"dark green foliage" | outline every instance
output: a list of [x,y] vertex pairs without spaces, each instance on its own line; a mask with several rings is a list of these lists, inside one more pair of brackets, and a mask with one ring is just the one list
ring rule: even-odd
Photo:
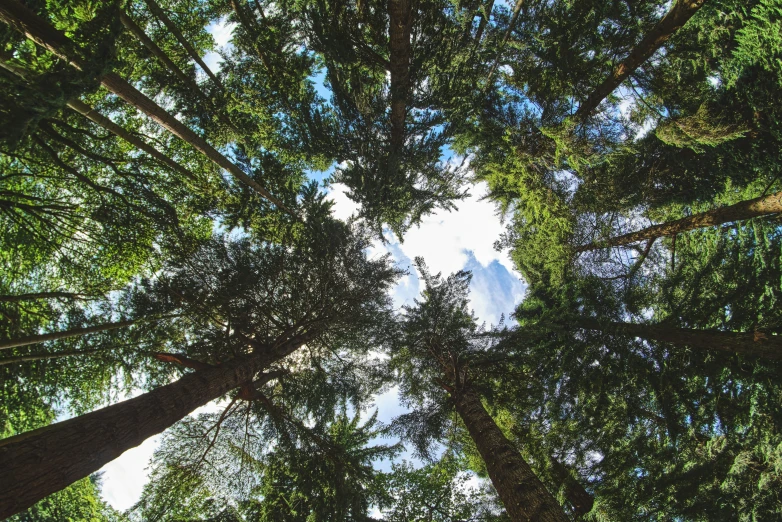
[[[12,147],[33,130],[42,119],[56,115],[69,99],[93,93],[98,89],[100,76],[115,67],[116,37],[119,31],[118,2],[108,1],[75,7],[53,3],[46,5],[44,12],[50,10],[66,22],[68,31],[74,34],[76,41],[88,43],[87,66],[80,71],[61,63],[54,63],[30,85],[4,70],[0,75],[0,89],[4,94],[0,102],[0,116],[11,125],[4,125],[0,131],[0,141],[5,142]],[[0,33],[2,60],[11,55],[8,44],[18,38],[10,28],[4,26]],[[22,53],[30,52],[29,47],[15,50]],[[83,55],[82,51],[77,51],[77,55]]]

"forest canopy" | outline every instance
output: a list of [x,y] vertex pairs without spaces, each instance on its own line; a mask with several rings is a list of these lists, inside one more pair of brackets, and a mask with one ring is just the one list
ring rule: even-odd
[[[528,521],[768,521],[782,518],[782,0],[505,0],[0,0],[0,518],[15,521]],[[510,315],[491,325],[476,315],[471,272],[436,273],[421,256],[402,264],[392,250],[429,220],[459,213],[482,193],[504,228],[494,247],[509,254],[516,277],[526,289]],[[155,435],[160,436],[140,499],[128,510],[118,510],[101,497],[102,467]],[[385,422],[379,396],[392,392],[402,413]],[[412,277],[419,283],[417,297],[400,303],[393,292]],[[333,193],[343,190],[355,213],[341,220]],[[505,287],[480,296],[498,302]]]

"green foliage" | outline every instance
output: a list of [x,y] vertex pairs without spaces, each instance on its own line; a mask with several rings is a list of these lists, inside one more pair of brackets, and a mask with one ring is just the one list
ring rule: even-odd
[[100,479],[98,474],[78,481],[58,492],[37,503],[26,511],[8,518],[7,522],[121,522],[126,519],[100,499]]
[[[269,429],[275,429],[275,423],[280,422],[274,437],[260,437],[255,423],[227,420],[210,453],[208,468],[194,459],[181,459],[183,446],[197,451],[191,455],[201,455],[207,436],[196,436],[208,418],[213,421],[213,416],[191,419],[174,428],[155,455],[151,481],[133,512],[143,520],[175,520],[210,519],[230,511],[239,519],[264,521],[284,520],[318,521],[335,520],[367,520],[369,508],[384,495],[382,477],[373,467],[374,460],[390,457],[397,452],[397,448],[381,445],[368,446],[369,441],[379,435],[376,418],[372,416],[361,425],[358,414],[351,419],[344,411],[327,424],[316,423],[312,429],[296,423],[291,430],[284,419],[270,419]],[[248,415],[255,417],[261,410],[248,407]]]
[[[473,441],[453,413],[453,393],[468,385],[570,516],[594,520],[774,520],[780,517],[782,438],[778,362],[638,338],[604,326],[611,321],[781,336],[782,249],[778,214],[690,230],[633,245],[598,249],[620,235],[780,190],[782,5],[779,0],[709,0],[585,119],[572,116],[671,8],[665,2],[523,1],[515,17],[511,6],[494,2],[430,0],[410,4],[410,55],[394,47],[388,2],[299,0],[161,0],[158,4],[200,56],[217,49],[209,26],[228,21],[231,38],[210,78],[146,1],[38,0],[24,3],[75,43],[68,51],[85,63],[80,71],[4,25],[0,31],[0,153],[0,338],[9,339],[135,318],[130,327],[4,350],[0,362],[0,437],[10,437],[47,425],[61,413],[80,414],[134,393],[164,385],[187,371],[154,358],[161,351],[211,365],[304,336],[307,344],[269,369],[270,380],[231,391],[223,412],[186,418],[166,433],[141,500],[130,515],[137,520],[370,520],[374,508],[387,520],[504,520],[493,492],[467,488],[467,470],[487,474]],[[417,260],[426,289],[421,299],[395,317],[387,291],[401,273],[387,258],[367,260],[371,240],[391,230],[398,238],[432,212],[455,209],[469,182],[485,182],[509,228],[500,240],[531,287],[515,315],[518,328],[483,328],[468,308],[469,274],[433,275]],[[173,136],[100,87],[100,76],[114,71],[201,136],[297,214],[293,217],[226,175],[188,143]],[[122,520],[101,501],[97,479],[83,479],[10,520]],[[339,223],[309,173],[329,171],[327,183],[342,183],[359,207],[356,221]],[[409,411],[387,427],[361,416],[376,394],[395,385]],[[66,107],[78,98],[169,159],[158,160]],[[389,473],[378,472],[378,460],[394,457],[401,448],[376,443],[392,433],[405,439],[426,465],[393,464]],[[162,59],[119,23],[121,8],[169,60]],[[466,157],[459,168],[444,159],[451,149]]]
[[386,474],[384,490],[388,493],[388,500],[381,504],[383,519],[392,522],[455,522],[463,520],[484,521],[498,521],[506,520],[506,516],[497,514],[501,511],[496,504],[496,500],[487,491],[468,486],[471,478],[468,473],[460,473],[460,463],[451,455],[445,455],[443,459],[416,469],[408,461],[393,465],[390,473]]

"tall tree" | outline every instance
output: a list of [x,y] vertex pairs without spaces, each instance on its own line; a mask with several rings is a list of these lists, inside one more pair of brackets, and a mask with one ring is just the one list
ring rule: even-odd
[[166,27],[175,37],[180,44],[186,49],[188,54],[217,86],[223,89],[221,82],[206,64],[192,45],[184,36],[177,25],[169,17],[161,6],[154,0],[145,0],[145,2],[154,16],[161,20]]
[[427,444],[426,435],[436,435],[449,406],[456,411],[481,455],[493,484],[511,520],[569,520],[563,509],[535,474],[516,448],[506,437],[486,410],[480,394],[480,368],[497,355],[491,350],[492,338],[499,336],[499,332],[480,332],[475,317],[467,310],[467,294],[470,276],[462,271],[445,280],[429,274],[422,260],[418,257],[416,264],[426,284],[423,300],[406,309],[402,324],[403,335],[393,352],[392,363],[400,372],[402,396],[410,403],[416,402],[420,412],[402,416],[399,429],[417,435],[419,445]]
[[577,119],[584,119],[592,113],[602,100],[616,89],[623,81],[629,77],[638,66],[648,59],[682,26],[702,7],[706,0],[676,0],[671,8],[631,51],[625,59],[614,69],[609,77],[594,90],[578,108],[574,116]]
[[[180,290],[169,285],[161,281],[158,306],[176,307],[179,300],[192,300],[202,307],[201,331],[194,334],[205,341],[212,335],[216,345],[197,343],[187,355],[216,366],[198,370],[174,382],[124,402],[29,433],[3,440],[0,452],[5,467],[15,482],[3,485],[2,515],[12,514],[41,498],[96,470],[126,450],[168,427],[194,409],[240,386],[251,383],[260,371],[306,344],[317,343],[319,339],[371,335],[388,303],[384,291],[399,273],[384,260],[368,261],[365,256],[366,239],[343,225],[324,216],[321,211],[315,211],[300,239],[288,248],[272,245],[253,247],[245,241],[231,246],[217,241],[201,250],[194,260],[184,259],[175,281],[189,284]],[[213,294],[205,295],[203,286],[191,284],[216,276]],[[139,306],[153,306],[155,302],[139,294]],[[260,276],[249,279],[245,276],[253,271]],[[251,310],[255,302],[263,308]]]

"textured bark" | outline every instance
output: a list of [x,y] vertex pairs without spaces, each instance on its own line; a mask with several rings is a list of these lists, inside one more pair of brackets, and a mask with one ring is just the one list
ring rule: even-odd
[[646,240],[651,240],[661,237],[670,236],[696,229],[724,224],[782,212],[782,191],[772,194],[741,202],[733,205],[722,207],[669,222],[648,227],[639,231],[621,235],[613,238],[576,247],[575,252],[582,252],[624,245]]
[[574,478],[568,468],[558,460],[552,456],[550,460],[553,477],[563,486],[565,491],[565,496],[573,509],[573,514],[576,519],[580,519],[585,515],[590,512],[594,504],[594,497],[583,487],[579,481]]
[[663,326],[659,325],[601,321],[594,319],[580,319],[574,324],[581,328],[632,336],[655,341],[667,342],[678,345],[687,346],[698,349],[736,353],[769,359],[782,360],[782,337],[757,331],[753,332],[730,332],[715,330],[704,330]]
[[407,99],[410,87],[411,32],[412,26],[412,8],[410,0],[389,0],[388,4],[389,20],[389,52],[391,107],[390,121],[391,125],[391,154],[395,157],[400,156],[405,140],[405,126]]
[[68,330],[43,334],[33,335],[0,341],[0,350],[13,348],[32,344],[78,336],[121,328],[133,325],[137,320],[119,321],[118,322],[106,323],[84,328],[76,328]]
[[606,97],[610,94],[643,63],[649,58],[681,27],[703,6],[706,0],[675,0],[672,8],[632,50],[624,61],[617,66],[601,85],[597,87],[579,107],[574,116],[575,120],[582,120],[590,115]]
[[166,27],[174,36],[185,49],[189,55],[220,89],[224,89],[220,81],[202,60],[198,53],[184,36],[174,22],[170,19],[162,8],[153,0],[145,0],[145,2],[155,16],[162,21]]
[[197,408],[252,380],[257,373],[275,361],[294,351],[308,340],[310,336],[302,335],[274,348],[249,356],[237,358],[222,365],[189,374],[175,382],[129,400],[68,420],[5,439],[0,443],[0,519],[4,519],[29,507],[39,500],[94,472],[126,451],[167,428]]
[[[294,216],[296,215],[226,157],[215,149],[202,138],[130,84],[114,73],[107,73],[101,79],[102,85],[127,103],[139,110],[173,134],[189,144],[219,166],[227,171],[281,209]],[[0,19],[26,35],[30,39],[57,55],[79,70],[83,70],[85,61],[77,55],[72,42],[61,32],[55,29],[25,6],[14,0],[0,0]]]
[[561,507],[537,477],[518,451],[503,434],[481,403],[480,397],[471,389],[467,388],[455,393],[454,399],[456,410],[462,419],[478,449],[486,465],[490,478],[512,521],[557,522],[566,522],[568,519]]

